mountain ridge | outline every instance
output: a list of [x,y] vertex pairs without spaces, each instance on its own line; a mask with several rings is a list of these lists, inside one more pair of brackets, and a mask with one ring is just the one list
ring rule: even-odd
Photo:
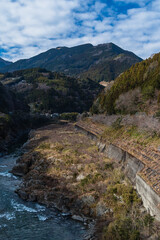
[[0,58],[0,68],[2,68],[11,64],[12,64],[12,62],[5,60],[2,58]]
[[87,78],[88,77],[98,82],[103,80],[110,81],[114,79],[121,73],[127,69],[132,65],[143,60],[137,56],[133,53],[129,51],[124,50],[116,45],[112,43],[98,44],[100,45],[94,46],[89,43],[81,45],[72,47],[61,47],[53,48],[39,54],[28,59],[22,59],[0,69],[1,72],[14,72],[12,71],[27,69],[41,67],[39,68],[44,68],[50,71],[62,72],[70,76]]

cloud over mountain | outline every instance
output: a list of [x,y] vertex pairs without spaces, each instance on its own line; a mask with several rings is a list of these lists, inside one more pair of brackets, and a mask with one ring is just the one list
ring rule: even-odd
[[84,1],[78,0],[24,0],[0,0],[1,7],[0,8],[0,56],[10,60],[16,60],[20,58],[27,58],[53,47],[59,46],[72,46],[89,42],[93,44],[97,44],[105,42],[113,42],[121,47],[132,51],[144,58],[149,57],[152,53],[160,51],[160,41],[159,37],[160,33],[160,16],[159,12],[160,8],[160,1],[158,0],[149,1],[145,0],[140,1],[134,0],[114,0],[110,1],[98,0],[88,0]]

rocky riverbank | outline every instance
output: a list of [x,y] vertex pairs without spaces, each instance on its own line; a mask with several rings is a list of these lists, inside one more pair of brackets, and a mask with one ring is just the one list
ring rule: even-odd
[[[140,237],[140,231],[137,218],[143,225],[146,214],[142,206],[142,203],[133,187],[123,173],[120,164],[106,158],[104,154],[100,152],[94,141],[84,134],[76,131],[73,124],[60,125],[56,124],[50,125],[31,132],[29,142],[24,146],[25,153],[18,159],[17,164],[12,171],[15,175],[23,176],[23,183],[16,191],[21,198],[28,201],[35,201],[60,210],[65,214],[71,215],[74,219],[82,221],[86,224],[92,222],[92,227],[94,226],[98,235],[94,234],[94,239],[113,239],[106,237],[114,235],[113,229],[115,224],[119,224],[125,221],[125,225],[120,228],[129,226],[127,235],[136,234]],[[146,231],[144,227],[142,233],[147,239],[150,234],[146,235]],[[135,239],[142,239],[140,238],[132,238]]]

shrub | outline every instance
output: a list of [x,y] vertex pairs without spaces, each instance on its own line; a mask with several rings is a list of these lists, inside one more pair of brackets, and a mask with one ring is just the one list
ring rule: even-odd
[[116,130],[120,129],[122,127],[121,123],[122,119],[122,117],[120,117],[112,124],[112,128],[114,128]]
[[136,88],[136,89],[128,91],[129,92],[120,95],[118,99],[117,99],[115,103],[115,107],[116,111],[120,112],[121,113],[126,113],[124,114],[130,113],[132,114],[138,111],[139,110],[139,106],[142,102],[142,96],[140,88]]
[[154,117],[158,117],[159,119],[160,115],[160,110],[159,110],[155,113]]
[[61,119],[63,120],[76,121],[78,114],[77,112],[73,112],[69,113],[62,113],[60,116]]
[[50,143],[43,143],[39,145],[38,149],[44,149],[42,150],[46,149],[50,149]]
[[143,96],[146,100],[154,97],[155,93],[155,89],[154,86],[148,86],[146,87],[142,90],[142,92]]
[[105,240],[140,240],[140,232],[138,228],[138,226],[135,226],[132,221],[131,218],[127,217],[123,219],[119,219],[109,224],[110,225],[106,228],[105,228],[102,239]]
[[153,229],[154,217],[153,218],[150,214],[146,214],[144,218],[144,226],[148,228],[148,233],[151,234]]

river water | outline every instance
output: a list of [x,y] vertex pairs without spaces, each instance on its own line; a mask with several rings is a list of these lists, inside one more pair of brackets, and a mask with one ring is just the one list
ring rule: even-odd
[[2,157],[0,159],[0,240],[50,240],[83,240],[85,235],[87,234],[87,230],[85,226],[81,223],[73,220],[68,217],[63,215],[57,211],[52,211],[49,209],[36,203],[25,202],[18,197],[14,191],[19,185],[21,180],[9,173],[16,161],[17,157],[13,155]]

